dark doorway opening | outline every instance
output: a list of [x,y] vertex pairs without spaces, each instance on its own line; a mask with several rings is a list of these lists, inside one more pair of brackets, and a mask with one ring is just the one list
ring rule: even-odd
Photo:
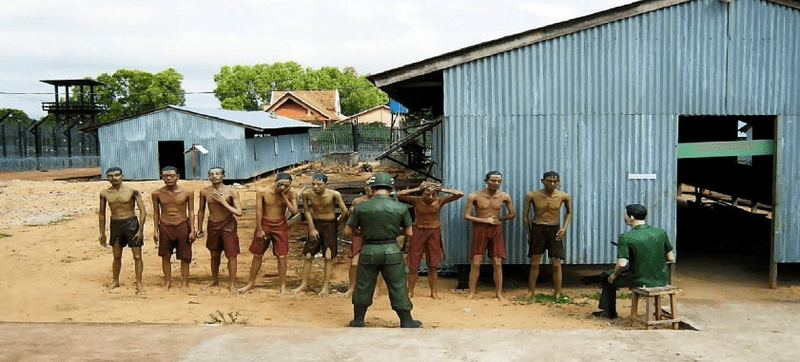
[[681,258],[724,260],[755,270],[769,270],[772,244],[774,235],[772,221],[773,217],[775,170],[774,143],[777,117],[773,116],[680,116],[679,121],[677,231],[676,247],[679,255],[679,266]]
[[178,169],[177,170],[183,179],[186,175],[185,170],[184,145],[183,141],[158,141],[158,148],[159,170],[159,177],[160,175],[160,171],[163,167],[172,166]]

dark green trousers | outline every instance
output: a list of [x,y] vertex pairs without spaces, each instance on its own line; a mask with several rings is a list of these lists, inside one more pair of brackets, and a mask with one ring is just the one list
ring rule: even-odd
[[364,244],[359,257],[359,263],[357,268],[356,285],[352,298],[353,305],[371,306],[378,273],[382,274],[388,289],[392,310],[411,310],[413,306],[408,296],[406,277],[406,266],[403,260],[402,252],[395,242],[385,244]]
[[608,283],[607,279],[613,273],[613,269],[609,269],[601,274],[602,278],[601,284],[602,284],[601,296],[599,302],[599,308],[611,314],[617,315],[616,306],[617,288],[627,287],[640,286],[642,285],[634,281],[631,273],[623,272],[615,279],[613,283]]

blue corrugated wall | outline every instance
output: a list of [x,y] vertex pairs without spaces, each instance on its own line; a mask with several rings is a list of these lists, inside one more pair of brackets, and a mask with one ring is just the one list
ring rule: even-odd
[[245,139],[245,132],[242,126],[197,116],[171,109],[164,110],[135,117],[121,122],[101,127],[97,130],[100,141],[100,165],[103,170],[116,165],[123,169],[126,178],[135,180],[148,179],[158,179],[158,141],[183,141],[185,150],[193,144],[203,145],[210,153],[197,155],[197,175],[192,170],[192,153],[183,154],[186,168],[185,179],[205,179],[208,168],[217,166],[225,168],[227,179],[246,179],[276,169],[304,161],[310,158],[308,132],[303,133]]
[[[624,204],[643,203],[652,211],[647,221],[668,231],[673,241],[676,234],[676,219],[678,116],[683,115],[778,115],[776,242],[778,262],[800,261],[800,224],[794,216],[800,205],[800,191],[796,185],[798,167],[790,155],[800,154],[800,130],[796,124],[800,98],[800,36],[800,11],[760,0],[739,0],[728,3],[712,0],[697,0],[635,16],[449,68],[444,71],[445,125],[433,135],[444,147],[434,153],[438,173],[447,186],[469,192],[483,187],[483,175],[492,169],[504,172],[504,188],[513,198],[519,216],[504,226],[509,263],[526,263],[527,246],[521,215],[525,192],[541,187],[541,173],[552,169],[561,173],[562,189],[573,195],[574,218],[567,237],[567,263],[611,263],[615,258],[610,242],[626,229],[621,217]],[[462,216],[466,197],[442,211],[448,263],[466,263],[471,231]],[[628,174],[655,174],[655,180],[631,180]]]

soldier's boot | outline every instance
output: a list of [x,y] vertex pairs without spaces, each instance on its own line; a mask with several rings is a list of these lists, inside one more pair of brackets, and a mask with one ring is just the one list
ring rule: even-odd
[[367,310],[369,306],[365,305],[354,305],[354,318],[350,321],[349,326],[352,327],[364,327],[365,323],[364,322],[365,315]]
[[395,310],[400,320],[400,328],[419,328],[422,324],[422,322],[418,320],[414,320],[411,315],[411,310]]

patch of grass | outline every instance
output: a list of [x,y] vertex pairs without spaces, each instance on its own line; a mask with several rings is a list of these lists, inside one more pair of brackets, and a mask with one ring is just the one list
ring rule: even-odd
[[601,294],[601,293],[602,292],[598,291],[592,294],[582,294],[582,298],[583,297],[590,299],[598,300],[599,301]]
[[207,324],[237,325],[246,325],[248,324],[247,320],[243,319],[239,319],[239,311],[233,312],[224,313],[218,309],[216,312],[209,314],[210,320],[205,322]]
[[[582,296],[591,299],[597,300],[599,301],[601,294],[600,290],[599,291],[592,294],[582,294]],[[631,293],[618,293],[617,296],[618,299],[630,299],[631,297]]]
[[0,238],[9,237],[12,235],[1,233],[0,234]]
[[565,294],[563,294],[557,298],[550,294],[545,294],[539,293],[530,298],[526,298],[523,296],[516,297],[515,301],[521,302],[526,304],[537,303],[555,304],[559,305],[568,304],[577,304],[576,301]]
[[534,296],[534,301],[538,303],[566,304],[570,303],[574,303],[574,300],[565,294],[560,295],[557,299],[554,295],[545,294],[538,294]]

